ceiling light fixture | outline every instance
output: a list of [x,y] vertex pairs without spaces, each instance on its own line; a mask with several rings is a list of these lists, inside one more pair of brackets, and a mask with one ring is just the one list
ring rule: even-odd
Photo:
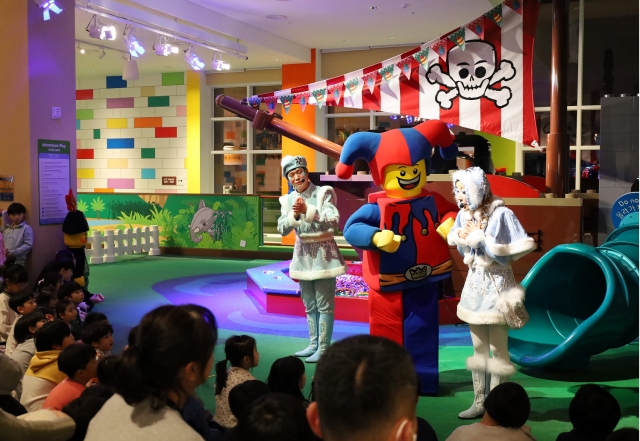
[[185,61],[195,70],[201,70],[205,67],[205,63],[200,60],[197,55],[193,52],[192,45],[190,45],[186,51],[185,49],[184,57]]
[[106,55],[106,51],[103,49],[101,53],[98,56],[99,59],[105,58],[103,57]]
[[56,5],[56,0],[34,0],[42,10],[43,8],[43,19],[46,21],[50,20],[50,10],[56,14],[60,14],[63,10],[63,9]]
[[137,57],[144,54],[145,50],[140,44],[137,40],[135,36],[135,28],[131,25],[126,25],[123,34],[123,41],[125,45],[132,57]]
[[125,64],[122,76],[123,80],[139,80],[139,72],[137,62],[130,57],[128,61]]
[[84,54],[85,53],[85,49],[83,48],[79,45],[78,44],[77,48],[81,54]]
[[117,32],[115,26],[111,25],[107,25],[102,23],[97,20],[97,15],[94,15],[90,21],[85,29],[89,34],[90,37],[93,38],[105,40],[115,40]]
[[158,35],[152,49],[156,50],[155,51],[156,55],[163,56],[167,56],[171,54],[175,54],[179,53],[179,48],[167,42],[169,38],[163,35]]
[[222,54],[219,52],[214,52],[214,53],[211,64],[211,68],[217,71],[230,70],[230,64],[222,60]]

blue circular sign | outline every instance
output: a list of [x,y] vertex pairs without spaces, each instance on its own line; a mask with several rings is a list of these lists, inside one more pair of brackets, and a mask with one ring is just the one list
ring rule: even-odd
[[612,207],[611,216],[614,227],[618,228],[622,219],[629,215],[635,213],[636,217],[640,211],[639,200],[639,192],[631,192],[622,195],[615,201]]

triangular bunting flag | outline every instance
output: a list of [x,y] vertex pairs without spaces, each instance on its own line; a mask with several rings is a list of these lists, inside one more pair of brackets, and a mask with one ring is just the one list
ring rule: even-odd
[[252,108],[258,109],[260,104],[262,100],[263,99],[257,96],[253,96],[248,99],[248,101]]
[[323,89],[319,89],[312,91],[313,98],[314,97],[315,98],[319,108],[321,109],[323,104],[324,104],[325,97],[327,90],[326,88],[321,88]]
[[483,17],[480,17],[467,24],[466,27],[468,29],[477,35],[480,39],[484,40],[484,34]]
[[446,56],[447,48],[446,39],[439,39],[438,41],[434,43],[431,47],[431,49],[437,53],[440,58],[444,61],[446,61]]
[[522,15],[523,11],[523,7],[522,2],[521,0],[505,0],[504,3],[506,5],[512,9],[519,14]]
[[262,100],[267,104],[268,112],[271,114],[273,114],[275,110],[278,98],[274,96],[272,97],[266,97]]
[[381,69],[377,72],[383,77],[388,83],[393,77],[394,69],[395,65],[392,64]]
[[358,87],[359,82],[358,78],[353,78],[345,83],[345,93],[349,93],[347,94],[352,95],[354,94]]
[[413,58],[421,65],[427,67],[428,63],[428,58],[429,48],[427,47],[418,52],[413,55]]
[[460,28],[460,29],[453,33],[448,36],[450,40],[464,51],[465,49],[465,28]]
[[396,65],[406,77],[408,79],[410,79],[412,68],[412,57],[408,57],[395,64]]
[[308,92],[304,92],[306,93],[301,93],[296,95],[299,97],[299,103],[301,107],[302,112],[304,112],[309,99],[310,95]]
[[485,16],[491,20],[493,22],[500,27],[502,26],[502,4],[499,4],[490,11],[486,13],[485,12]]
[[377,72],[371,72],[363,77],[363,79],[370,93],[373,94],[374,90],[375,89]]
[[344,84],[340,83],[342,84],[337,84],[330,87],[329,91],[333,98],[337,106],[338,105],[339,105],[343,95],[343,88]]
[[292,104],[294,96],[289,94],[285,95],[280,95],[279,99],[283,106],[285,110],[285,114],[288,114]]

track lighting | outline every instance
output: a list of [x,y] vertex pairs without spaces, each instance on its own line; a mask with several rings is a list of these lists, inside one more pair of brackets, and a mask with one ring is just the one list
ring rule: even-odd
[[211,68],[217,71],[229,70],[230,68],[230,64],[222,60],[222,54],[219,52],[214,52],[213,58],[211,64]]
[[56,5],[56,0],[34,0],[42,10],[43,8],[43,19],[46,21],[50,20],[50,10],[56,14],[60,14],[63,10],[63,9]]
[[189,49],[185,50],[184,58],[187,63],[195,70],[201,70],[205,67],[205,63],[201,61],[192,49],[192,45],[189,45]]
[[163,56],[167,56],[171,54],[175,54],[179,53],[179,49],[177,46],[171,45],[168,41],[167,37],[162,35],[158,35],[154,44],[153,48],[155,51],[156,55]]
[[90,37],[93,38],[105,40],[115,40],[116,36],[116,30],[115,26],[111,25],[107,25],[102,23],[97,20],[97,16],[94,15],[85,29],[89,34]]
[[140,45],[135,36],[135,28],[131,25],[126,25],[123,35],[123,41],[125,45],[132,57],[137,57],[145,53],[145,49]]

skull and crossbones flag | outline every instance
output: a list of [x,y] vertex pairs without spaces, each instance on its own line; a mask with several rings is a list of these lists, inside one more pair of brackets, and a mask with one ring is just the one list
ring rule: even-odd
[[533,46],[539,7],[539,0],[507,0],[482,16],[465,25],[416,48],[371,66],[333,78],[294,88],[257,96],[263,98],[271,96],[294,95],[293,104],[299,103],[297,96],[311,93],[307,104],[318,104],[313,97],[316,91],[345,84],[348,91],[341,101],[327,95],[322,105],[375,110],[427,119],[437,119],[467,128],[503,137],[531,146],[538,147],[538,134],[535,121],[532,74]]

